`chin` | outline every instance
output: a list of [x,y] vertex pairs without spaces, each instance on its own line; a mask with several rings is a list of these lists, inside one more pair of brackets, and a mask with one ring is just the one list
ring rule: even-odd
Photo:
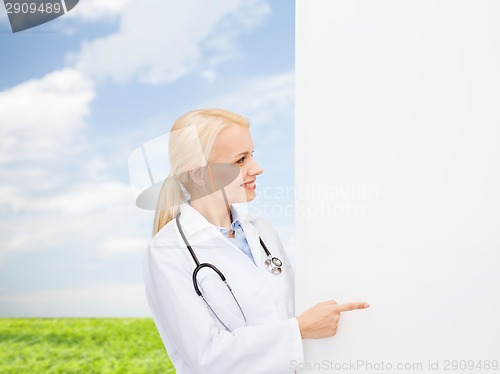
[[239,185],[233,185],[225,190],[225,192],[230,203],[246,203],[254,200],[256,196],[256,190],[249,190],[244,188]]
[[232,203],[246,203],[251,201],[255,199],[256,196],[255,193],[245,193],[245,197],[240,194],[233,199],[231,199]]
[[246,202],[249,202],[255,199],[256,195],[255,192],[252,191],[249,195],[247,192],[246,198]]

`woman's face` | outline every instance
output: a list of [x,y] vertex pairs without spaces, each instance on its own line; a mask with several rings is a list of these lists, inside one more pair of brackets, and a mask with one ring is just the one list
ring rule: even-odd
[[256,186],[255,181],[257,176],[263,173],[263,169],[257,164],[253,157],[253,153],[254,145],[248,128],[237,125],[232,125],[221,132],[218,136],[215,148],[215,153],[212,162],[232,165],[235,169],[239,170],[239,176],[235,170],[236,179],[224,188],[229,203],[249,202],[255,198],[255,192]]

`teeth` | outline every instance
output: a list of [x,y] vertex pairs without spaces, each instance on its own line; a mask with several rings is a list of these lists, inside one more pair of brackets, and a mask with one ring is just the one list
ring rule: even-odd
[[253,180],[252,182],[248,182],[244,184],[244,186],[251,187],[253,187],[255,183],[254,182]]

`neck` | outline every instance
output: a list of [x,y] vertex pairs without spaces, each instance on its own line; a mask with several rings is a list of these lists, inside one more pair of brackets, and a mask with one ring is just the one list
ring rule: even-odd
[[231,224],[232,220],[230,209],[230,205],[226,204],[224,201],[211,199],[207,196],[203,198],[196,199],[189,204],[194,208],[201,214],[211,223],[215,225],[220,227],[224,227],[230,229]]

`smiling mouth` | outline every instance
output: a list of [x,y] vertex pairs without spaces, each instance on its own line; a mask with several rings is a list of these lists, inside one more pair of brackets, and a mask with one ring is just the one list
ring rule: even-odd
[[255,180],[253,180],[245,183],[239,186],[247,188],[251,189],[254,189],[255,187]]

